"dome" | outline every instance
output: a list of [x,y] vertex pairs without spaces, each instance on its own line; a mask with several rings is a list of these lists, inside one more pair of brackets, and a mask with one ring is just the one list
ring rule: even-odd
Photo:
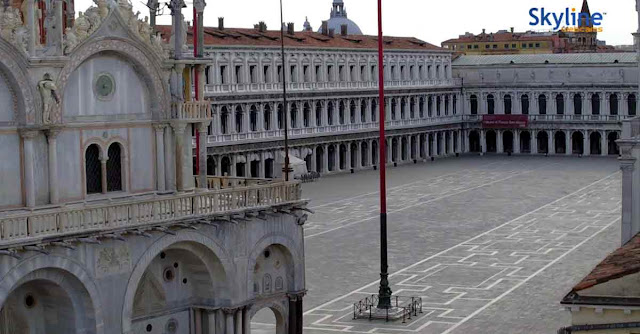
[[[333,5],[331,12],[330,19],[327,21],[329,30],[334,29],[336,34],[341,34],[341,25],[347,25],[347,35],[362,35],[362,32],[356,23],[349,19],[348,20],[346,9],[344,5],[343,0],[334,0]],[[317,31],[321,32],[322,28]]]

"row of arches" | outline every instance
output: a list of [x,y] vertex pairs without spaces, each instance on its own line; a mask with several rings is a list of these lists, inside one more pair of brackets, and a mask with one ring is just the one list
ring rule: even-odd
[[[18,266],[16,275],[2,281],[4,293],[0,293],[0,334],[37,334],[60,333],[94,334],[117,330],[123,333],[178,333],[249,332],[251,318],[261,309],[270,308],[276,315],[276,333],[285,333],[288,326],[288,294],[294,294],[300,287],[301,257],[289,242],[283,236],[261,240],[249,254],[249,272],[236,273],[223,250],[208,239],[203,239],[197,232],[180,232],[175,236],[162,237],[146,250],[140,261],[132,268],[124,297],[101,295],[107,285],[123,283],[113,278],[96,282],[78,262],[53,255],[41,255],[29,258]],[[233,291],[238,291],[237,282],[245,282],[252,288],[248,289],[250,304],[233,308],[232,304],[224,310],[221,306],[236,298]],[[124,298],[121,323],[115,324],[106,313],[108,304],[118,304]],[[122,255],[117,252],[112,255],[117,259]]]
[[[331,100],[295,102],[288,103],[288,127],[292,129],[378,122],[379,108],[378,99],[372,98],[370,99]],[[209,135],[216,134],[225,135],[235,133],[242,133],[262,131],[280,130],[284,129],[285,111],[282,103],[265,103],[261,104],[235,105],[225,105],[215,106],[214,121],[209,127]],[[454,94],[438,94],[436,95],[392,97],[385,99],[388,121],[407,120],[454,115],[458,113],[458,96]]]
[[[594,93],[557,93],[553,94],[553,101],[549,101],[547,94],[539,94],[535,101],[538,108],[533,108],[531,94],[523,94],[516,96],[519,103],[519,110],[516,110],[516,97],[509,94],[503,94],[500,99],[500,95],[488,94],[483,97],[484,101],[480,101],[478,95],[472,93],[469,97],[470,111],[471,115],[476,115],[480,113],[480,103],[484,103],[484,113],[489,114],[534,114],[545,115],[550,113],[549,107],[549,103],[553,103],[554,111],[556,115],[563,115],[567,114],[578,115],[588,114],[593,115],[605,115],[614,116],[626,114],[632,116],[636,115],[637,103],[637,99],[635,94],[626,94],[626,112],[623,114],[622,105],[625,101],[621,101],[621,93]],[[498,113],[498,107],[502,108]],[[604,99],[606,94],[606,104]]]
[[562,130],[552,131],[545,131],[477,130],[471,130],[468,136],[469,152],[498,153],[508,152],[515,153],[550,154],[608,155],[618,155],[619,151],[616,142],[619,138],[619,133],[615,131],[608,132],[604,131],[566,131]]

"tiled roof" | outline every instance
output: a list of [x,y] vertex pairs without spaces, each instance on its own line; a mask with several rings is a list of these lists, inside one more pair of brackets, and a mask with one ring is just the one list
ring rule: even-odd
[[640,272],[640,234],[638,234],[625,245],[612,253],[593,269],[592,272],[573,288],[572,292],[580,291],[605,282]]
[[475,66],[490,65],[515,64],[604,64],[625,63],[636,64],[636,54],[632,52],[614,52],[612,53],[576,53],[554,54],[525,54],[503,55],[464,55],[458,58],[454,61],[454,65],[461,66]]
[[558,40],[558,36],[548,35],[535,35],[523,33],[517,33],[506,32],[502,33],[481,34],[470,36],[460,36],[459,38],[451,39],[443,42],[443,44],[448,43],[459,43],[482,42],[500,42],[533,41],[551,41]]
[[[279,47],[281,43],[280,38],[280,31],[268,30],[261,33],[258,29],[236,28],[228,28],[220,29],[212,27],[205,27],[204,42],[206,46],[217,47],[236,46],[241,47],[245,46],[262,47]],[[377,50],[378,36],[356,35],[341,36],[338,31],[333,38],[316,32],[296,32],[292,35],[285,33],[285,47],[356,49],[364,49]],[[448,51],[442,48],[415,38],[408,37],[384,37],[385,49],[398,50],[433,51]],[[164,40],[168,41],[171,34],[171,26],[157,26],[156,29],[162,33]],[[192,45],[192,27],[188,29],[188,44]]]

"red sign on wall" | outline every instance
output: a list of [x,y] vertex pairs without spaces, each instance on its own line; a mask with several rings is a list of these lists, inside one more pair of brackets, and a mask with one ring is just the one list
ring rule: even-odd
[[528,124],[528,115],[483,115],[482,122],[483,128],[514,128],[512,129],[521,128],[527,128]]

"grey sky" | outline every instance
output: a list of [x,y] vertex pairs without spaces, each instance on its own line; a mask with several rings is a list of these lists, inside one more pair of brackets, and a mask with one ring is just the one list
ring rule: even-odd
[[[488,32],[513,27],[518,31],[531,30],[530,23],[529,9],[535,7],[557,12],[574,7],[579,11],[583,0],[486,0],[482,1],[470,0],[383,0],[384,29],[385,35],[396,36],[413,36],[437,45],[446,40],[468,32],[479,33],[485,27]],[[205,11],[205,25],[217,25],[217,17],[225,17],[225,27],[251,27],[259,21],[265,21],[270,29],[277,28],[279,19],[279,0],[231,0],[221,1],[207,0],[207,7]],[[634,0],[589,0],[591,12],[605,12],[602,26],[605,31],[597,37],[611,45],[632,44],[631,33],[637,30],[638,21]],[[314,29],[318,28],[322,20],[328,19],[332,0],[283,0],[285,21],[295,23],[297,30],[301,30],[305,17],[308,17]],[[376,11],[376,0],[344,0],[349,18],[356,22],[365,34],[377,34]],[[132,0],[135,10],[141,11],[141,17],[148,15],[148,11],[144,5],[143,0]],[[92,4],[91,0],[76,0],[76,11],[83,11]],[[192,10],[190,6],[184,12],[188,21],[192,19]],[[168,15],[158,20],[167,25],[170,20]],[[534,30],[543,30],[537,26]],[[189,5],[193,0],[186,0]]]

